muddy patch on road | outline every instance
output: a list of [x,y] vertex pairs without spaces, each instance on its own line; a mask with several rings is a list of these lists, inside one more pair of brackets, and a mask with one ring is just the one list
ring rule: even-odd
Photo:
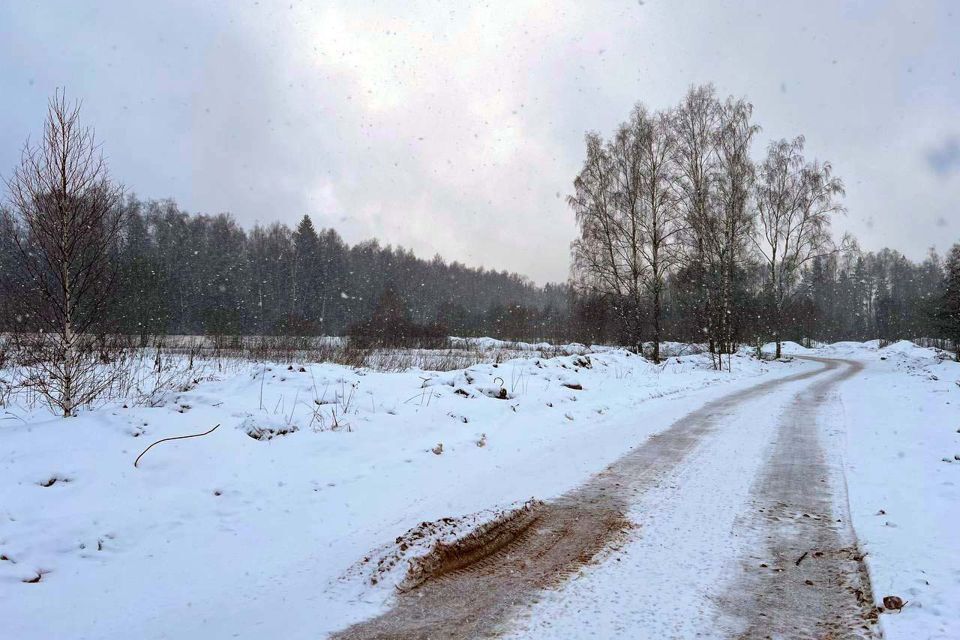
[[[619,511],[581,510],[578,505],[567,505],[536,503],[488,524],[462,539],[434,546],[426,555],[411,562],[407,576],[398,588],[401,593],[413,590],[429,582],[463,578],[472,579],[483,573],[497,574],[496,567],[510,556],[538,558],[539,568],[524,575],[515,571],[509,575],[542,587],[547,587],[591,560],[597,552],[631,526]],[[551,544],[542,545],[544,538],[550,539]]]
[[[601,550],[613,546],[632,525],[624,516],[622,508],[611,508],[606,502],[587,504],[566,498],[550,503],[534,502],[479,527],[462,538],[453,541],[436,543],[425,553],[406,562],[407,571],[397,586],[397,605],[389,613],[341,632],[335,638],[481,638],[493,633],[508,611],[531,593],[556,586],[582,566],[592,561]],[[419,527],[407,533],[416,537]]]

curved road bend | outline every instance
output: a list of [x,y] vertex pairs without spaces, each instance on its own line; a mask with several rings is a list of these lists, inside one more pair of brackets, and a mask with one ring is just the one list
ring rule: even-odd
[[[720,435],[746,422],[759,424],[757,433],[768,438],[766,456],[757,456],[756,473],[744,502],[750,507],[730,517],[755,548],[741,558],[731,559],[722,598],[704,594],[715,603],[720,618],[702,636],[750,638],[858,638],[870,633],[870,588],[849,522],[842,473],[829,460],[819,434],[819,413],[835,400],[835,385],[860,371],[855,362],[817,359],[823,366],[732,393],[702,406],[616,461],[585,484],[534,510],[505,545],[502,538],[488,550],[473,550],[468,561],[400,595],[390,611],[334,634],[337,639],[459,639],[493,637],[509,632],[517,616],[529,612],[538,593],[551,587],[564,596],[566,578],[612,543],[651,534],[651,528],[632,529],[628,511],[668,475],[680,478],[674,499],[664,503],[664,510],[683,502],[709,499],[700,488],[685,496],[684,477],[697,473],[684,463],[696,449],[711,450],[712,433]],[[527,629],[525,637],[547,637],[548,629]],[[632,627],[633,637],[649,637],[642,625]],[[616,583],[629,584],[637,575],[623,575]]]

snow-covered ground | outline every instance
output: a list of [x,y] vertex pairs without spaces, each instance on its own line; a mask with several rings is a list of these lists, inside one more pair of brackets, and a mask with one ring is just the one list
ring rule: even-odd
[[[887,596],[897,596],[908,603],[901,612],[888,612],[878,616],[883,635],[889,639],[953,639],[960,635],[960,365],[931,350],[900,342],[881,349],[877,341],[862,343],[840,343],[810,350],[795,343],[784,343],[783,355],[853,360],[865,366],[861,372],[840,384],[836,391],[840,415],[832,414],[835,404],[823,408],[820,428],[829,457],[845,477],[851,517],[871,579],[876,606]],[[638,526],[638,533],[574,577],[562,589],[544,592],[539,602],[513,624],[508,638],[635,637],[654,638],[740,637],[730,618],[731,601],[742,609],[744,594],[732,593],[730,574],[737,573],[744,554],[762,568],[771,561],[736,517],[757,510],[750,502],[750,486],[768,451],[769,427],[763,416],[805,387],[799,382],[772,390],[724,419],[727,426],[634,503],[629,516]],[[763,352],[772,353],[773,345],[764,345]]]
[[[842,384],[839,391],[844,411],[834,444],[842,448],[851,514],[878,603],[887,595],[896,595],[909,604],[899,613],[881,616],[881,626],[886,638],[960,638],[960,365],[947,353],[901,341],[882,348],[877,340],[866,342],[840,342],[809,349],[792,342],[783,343],[783,354],[850,359],[865,365],[863,372]],[[764,345],[764,352],[773,352],[773,345]]]
[[[371,583],[361,561],[422,523],[558,496],[704,403],[737,390],[818,367],[809,361],[761,362],[744,353],[733,358],[733,373],[712,371],[706,355],[683,355],[658,366],[625,351],[569,348],[574,355],[538,358],[542,345],[530,345],[530,355],[455,371],[386,373],[325,364],[236,364],[221,372],[208,369],[189,390],[154,399],[154,408],[116,402],[68,420],[14,406],[0,423],[0,615],[7,638],[193,638],[250,637],[315,638],[388,609],[396,580]],[[960,452],[960,364],[936,361],[932,352],[898,344],[880,351],[872,344],[840,344],[811,351],[789,344],[783,352],[863,360],[867,368],[840,388],[846,412],[846,463],[854,523],[867,557],[877,597],[893,593],[911,601],[901,614],[882,617],[889,638],[956,637],[956,603],[960,601],[960,557],[957,545],[960,460],[947,462]],[[762,453],[759,425],[745,421],[742,429],[725,431],[717,451],[698,451],[695,459],[724,461],[731,483],[749,484],[748,466]],[[724,497],[705,513],[681,504],[655,527],[667,537],[653,546],[669,547],[671,531],[697,532],[697,518],[732,518]],[[720,575],[721,565],[687,562],[675,570],[701,582]],[[203,432],[218,424],[217,430],[203,437],[160,443],[132,465],[147,445],[162,438]],[[669,500],[670,479],[643,498],[646,505]],[[610,553],[585,571],[603,575],[618,560]]]
[[[756,375],[788,375],[791,367],[736,357],[733,375],[712,371],[705,356],[685,356],[657,366],[623,350],[545,359],[530,357],[447,372],[382,373],[330,365],[235,365],[227,374],[209,373],[190,391],[169,394],[158,407],[123,407],[119,402],[65,421],[39,410],[0,422],[0,555],[0,616],[10,637],[169,638],[208,637],[314,637],[383,610],[393,592],[342,579],[362,557],[423,521],[472,513],[528,499],[552,497],[579,483],[649,435],[663,429],[698,403],[754,382]],[[217,423],[221,427],[205,437],[162,443],[148,451],[135,469],[132,462],[147,445],[161,438],[207,431]]]
[[876,341],[865,343],[840,343],[817,350],[824,355],[852,359],[866,364],[863,372],[841,385],[840,392],[844,408],[846,473],[853,521],[871,577],[875,596],[896,595],[909,602],[901,613],[880,616],[886,638],[897,639],[960,638],[960,364],[932,351],[903,341],[880,349]]
[[844,383],[840,389],[844,412],[838,443],[843,447],[851,514],[878,602],[886,595],[897,595],[909,604],[898,614],[881,616],[881,624],[886,638],[960,638],[960,363],[953,361],[950,354],[901,341],[881,348],[878,341],[836,343],[809,350],[795,343],[784,343],[783,354],[852,359],[866,366],[863,372]]
[[[585,638],[713,638],[740,637],[737,631],[720,624],[723,593],[729,589],[730,576],[738,571],[738,558],[750,549],[752,541],[738,531],[738,516],[750,510],[750,488],[763,465],[771,434],[769,422],[758,418],[793,395],[805,383],[799,381],[776,388],[727,409],[717,409],[722,427],[710,434],[705,442],[634,500],[628,514],[636,529],[623,544],[601,555],[594,565],[585,567],[561,589],[546,591],[535,605],[515,622],[506,637],[511,640]],[[799,362],[794,370],[815,370],[818,366]]]

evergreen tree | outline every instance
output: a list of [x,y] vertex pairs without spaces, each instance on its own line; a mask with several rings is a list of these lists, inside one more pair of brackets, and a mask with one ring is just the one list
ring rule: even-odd
[[958,361],[960,361],[960,243],[956,243],[951,249],[946,260],[946,278],[945,287],[938,315],[938,321],[944,337],[950,340]]

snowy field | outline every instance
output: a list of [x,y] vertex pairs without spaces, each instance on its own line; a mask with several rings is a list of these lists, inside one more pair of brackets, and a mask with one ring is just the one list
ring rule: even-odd
[[[704,354],[674,356],[659,366],[623,350],[570,348],[564,356],[542,358],[548,344],[512,348],[511,356],[450,371],[386,372],[328,364],[234,362],[228,367],[208,367],[177,390],[153,391],[145,403],[119,400],[65,421],[38,407],[7,406],[0,425],[0,615],[9,638],[316,638],[389,609],[402,572],[371,573],[370,562],[419,523],[455,519],[433,531],[438,539],[455,537],[511,506],[559,496],[711,399],[819,366],[806,360],[763,362],[745,352],[732,358],[732,372],[715,372]],[[895,593],[910,602],[901,613],[880,617],[889,638],[957,637],[956,605],[960,600],[960,552],[956,543],[960,500],[960,365],[903,342],[880,350],[876,344],[845,343],[812,350],[789,344],[786,353],[858,360],[867,367],[840,387],[845,416],[834,435],[845,461],[853,519],[878,597]],[[763,455],[747,427],[723,437],[734,459],[719,461],[736,469],[738,457]],[[602,577],[618,559],[604,554],[582,573]],[[162,438],[205,432],[219,425],[209,436],[161,443],[133,462],[148,445]],[[695,530],[697,518],[713,517],[690,507],[675,514]],[[504,347],[493,342],[478,345],[482,350]],[[697,576],[697,566],[675,571]]]
[[881,624],[886,638],[960,638],[960,428],[960,365],[945,352],[918,347],[906,340],[881,348],[877,340],[864,343],[842,342],[810,350],[791,343],[785,353],[851,359],[867,365],[862,373],[841,385],[840,392],[844,413],[835,445],[843,451],[852,517],[877,598],[893,593],[909,603],[900,614],[880,616]]
[[817,350],[827,357],[853,358],[866,364],[864,371],[839,388],[844,409],[846,473],[853,520],[877,598],[893,593],[909,603],[900,614],[880,616],[885,638],[960,638],[960,365],[929,349],[922,349],[904,341],[879,349],[877,343],[840,343]]
[[792,344],[786,351],[791,354],[853,359],[866,365],[864,371],[842,385],[840,391],[844,412],[836,443],[844,454],[851,513],[877,598],[893,593],[909,603],[900,614],[880,616],[881,624],[886,638],[960,638],[960,428],[960,365],[945,352],[918,347],[906,340],[881,348],[877,340],[864,343],[842,342],[811,350]]

